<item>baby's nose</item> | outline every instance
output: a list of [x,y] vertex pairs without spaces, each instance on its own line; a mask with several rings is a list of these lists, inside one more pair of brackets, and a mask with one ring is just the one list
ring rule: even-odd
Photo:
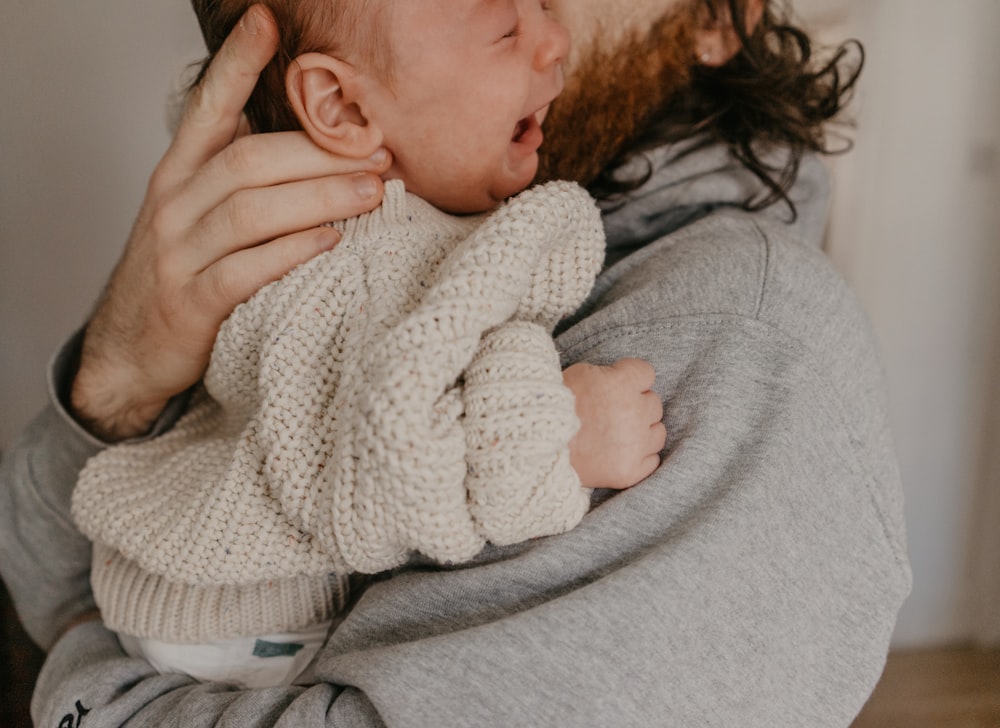
[[538,47],[536,53],[536,66],[540,69],[545,69],[564,60],[569,51],[570,45],[570,39],[569,34],[565,27],[551,17],[545,16],[544,22]]

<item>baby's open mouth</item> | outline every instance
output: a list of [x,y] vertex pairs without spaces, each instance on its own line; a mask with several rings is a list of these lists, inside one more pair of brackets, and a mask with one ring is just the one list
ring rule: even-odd
[[545,117],[548,107],[546,106],[528,115],[517,122],[512,133],[511,142],[521,148],[534,151],[542,144],[544,139],[541,124]]
[[520,141],[522,137],[535,121],[534,115],[519,120],[515,127],[512,137],[512,141],[516,142]]

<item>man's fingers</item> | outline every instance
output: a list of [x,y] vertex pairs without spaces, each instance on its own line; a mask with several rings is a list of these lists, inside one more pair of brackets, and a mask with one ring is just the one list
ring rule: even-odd
[[229,145],[207,163],[194,175],[181,194],[187,205],[186,209],[201,209],[207,211],[222,204],[238,191],[272,187],[290,182],[360,172],[382,173],[389,166],[389,153],[381,149],[382,156],[361,160],[350,159],[330,154],[314,144],[303,131],[248,135]]
[[211,63],[202,81],[191,95],[170,149],[162,161],[160,173],[163,177],[179,179],[185,178],[221,150],[235,138],[241,122],[242,111],[262,71],[278,48],[278,33],[273,17],[267,9],[260,5],[251,6],[234,28]]
[[335,246],[340,241],[340,234],[332,228],[321,227],[295,233],[259,246],[240,251],[220,260],[200,274],[195,296],[199,304],[204,310],[218,313],[217,318],[221,321],[240,303],[247,300],[263,286],[280,278],[296,266]]
[[186,118],[191,128],[202,128],[227,137],[220,140],[220,147],[232,139],[240,122],[242,111],[254,88],[262,71],[273,57],[278,48],[278,32],[272,15],[263,5],[254,5],[249,8],[224,42],[209,67],[194,99],[186,110]]
[[234,137],[234,139],[240,139],[251,134],[251,130],[249,122],[245,114],[241,114]]
[[279,238],[332,221],[345,219],[369,211],[379,204],[383,191],[382,183],[377,175],[360,173],[286,183],[280,185],[238,191],[224,203],[211,210],[200,223],[197,234],[190,236],[190,253],[202,261],[196,268],[207,266],[265,241]]

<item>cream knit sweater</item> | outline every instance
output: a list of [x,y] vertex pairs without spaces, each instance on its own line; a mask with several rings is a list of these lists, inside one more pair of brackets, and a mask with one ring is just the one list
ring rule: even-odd
[[376,572],[400,565],[415,550],[442,562],[459,562],[473,557],[487,541],[505,544],[568,530],[584,516],[590,500],[569,463],[568,443],[578,426],[572,395],[564,386],[550,330],[583,302],[603,261],[603,233],[597,208],[582,189],[569,183],[552,183],[526,191],[488,216],[449,217],[390,181],[380,209],[338,225],[345,235],[339,246],[296,269],[237,308],[220,330],[206,376],[187,413],[169,433],[148,442],[115,446],[95,456],[83,470],[72,500],[78,527],[95,543],[94,594],[111,629],[173,641],[202,641],[298,628],[332,616],[342,597],[334,573]]

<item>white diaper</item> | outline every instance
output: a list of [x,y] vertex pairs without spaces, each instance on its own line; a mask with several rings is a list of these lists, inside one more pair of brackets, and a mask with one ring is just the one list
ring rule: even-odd
[[327,638],[332,621],[298,631],[227,640],[204,644],[180,644],[119,634],[119,641],[130,656],[144,658],[161,673],[184,673],[200,681],[233,683],[246,688],[260,688],[293,684],[310,665]]

